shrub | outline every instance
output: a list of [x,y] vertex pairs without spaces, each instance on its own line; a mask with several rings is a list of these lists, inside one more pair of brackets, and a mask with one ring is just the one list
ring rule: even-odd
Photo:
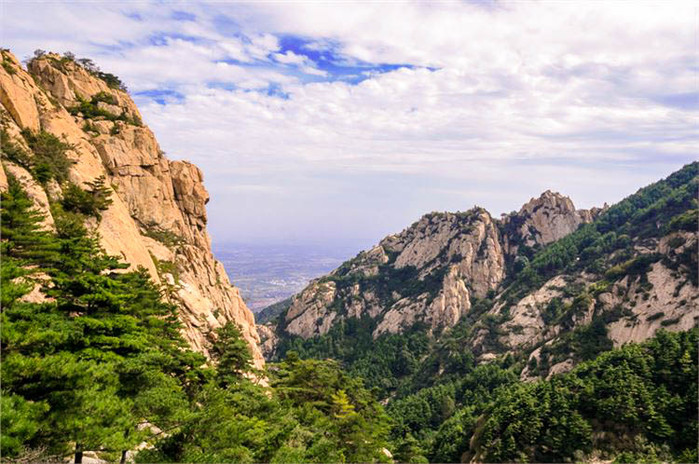
[[43,130],[38,132],[34,132],[28,129],[23,129],[22,134],[34,155],[30,163],[31,171],[33,175],[40,183],[44,184],[53,179],[60,183],[65,182],[68,178],[70,168],[74,162],[67,157],[66,152],[74,147],[52,134]]
[[99,131],[96,126],[89,121],[85,121],[85,122],[82,127],[83,132],[92,133],[98,135],[99,135]]
[[171,248],[181,244],[184,242],[184,238],[168,230],[164,229],[160,227],[156,224],[151,224],[147,226],[143,232],[145,236],[153,239]]
[[4,54],[3,53],[2,62],[2,67],[4,68],[7,73],[11,75],[16,74],[17,71],[10,61],[5,58]]
[[29,154],[18,145],[13,142],[6,130],[2,129],[0,132],[0,152],[3,157],[29,170],[31,166],[31,158]]
[[91,102],[95,104],[99,102],[103,102],[112,105],[116,105],[117,103],[116,98],[112,94],[102,91],[100,91],[92,97]]
[[72,116],[82,115],[83,119],[90,119],[100,117],[110,121],[123,121],[129,124],[137,126],[142,126],[142,122],[138,116],[131,117],[127,113],[123,111],[118,115],[99,107],[98,104],[102,102],[112,105],[117,103],[113,95],[103,92],[99,92],[93,96],[90,100],[85,99],[81,96],[77,96],[79,104],[68,109]]
[[105,185],[105,177],[101,176],[93,182],[87,182],[88,189],[84,190],[74,183],[69,183],[67,187],[64,191],[64,195],[61,203],[65,211],[76,212],[101,219],[101,212],[107,209],[112,202],[110,198],[111,194],[111,189]]

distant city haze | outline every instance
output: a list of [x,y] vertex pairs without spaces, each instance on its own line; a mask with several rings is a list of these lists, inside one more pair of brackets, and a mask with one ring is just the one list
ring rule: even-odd
[[482,0],[457,2],[48,2],[2,2],[1,42],[24,60],[38,48],[84,56],[123,79],[169,159],[188,159],[202,168],[211,198],[208,208],[209,229],[215,242],[338,246],[369,245],[405,227],[428,211],[465,210],[479,204],[498,218],[549,188],[571,197],[578,209],[614,202],[696,159],[699,144],[696,39],[697,2],[505,2]]
[[239,288],[244,299],[251,310],[258,312],[271,304],[285,299],[303,289],[312,279],[322,276],[335,268],[344,261],[356,255],[359,248],[340,245],[329,246],[323,245],[265,244],[225,243],[213,245],[214,254],[223,264],[232,282]]

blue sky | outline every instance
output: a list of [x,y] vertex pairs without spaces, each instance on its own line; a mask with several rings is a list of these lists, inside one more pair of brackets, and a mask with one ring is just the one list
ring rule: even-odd
[[192,160],[202,168],[212,199],[209,205],[210,230],[216,242],[335,243],[365,247],[409,225],[423,213],[435,210],[464,210],[480,204],[496,215],[513,210],[549,187],[570,196],[579,208],[616,201],[697,158],[699,95],[698,82],[696,2],[501,2],[497,1],[342,3],[316,2],[57,2],[5,1],[0,4],[0,41],[23,59],[38,48],[88,57],[125,81],[169,158]]

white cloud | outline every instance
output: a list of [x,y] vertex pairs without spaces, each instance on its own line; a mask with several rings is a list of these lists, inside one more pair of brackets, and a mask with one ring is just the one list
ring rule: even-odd
[[281,63],[288,64],[301,64],[305,63],[308,59],[305,55],[299,55],[290,50],[285,53],[278,53],[274,54],[275,60]]
[[[696,2],[611,2],[506,2],[487,8],[469,3],[368,3],[150,4],[134,3],[127,6],[46,4],[40,12],[19,4],[4,4],[3,41],[22,54],[36,48],[71,49],[80,55],[93,56],[102,67],[123,77],[134,91],[167,88],[182,92],[184,99],[164,106],[142,98],[143,114],[168,153],[203,165],[212,194],[211,217],[214,233],[251,237],[281,229],[295,237],[315,232],[377,236],[400,228],[426,209],[465,209],[478,202],[496,212],[510,211],[544,188],[558,188],[584,207],[615,200],[695,158],[697,145],[696,74]],[[325,51],[344,67],[363,63],[412,65],[387,72],[374,68],[355,70],[367,79],[355,85],[335,79],[316,55]],[[174,21],[170,12],[175,7],[193,12],[197,21]],[[283,36],[302,38],[304,45],[285,49]],[[279,86],[286,98],[268,94],[271,86]],[[124,12],[139,14],[143,21],[131,20]]]

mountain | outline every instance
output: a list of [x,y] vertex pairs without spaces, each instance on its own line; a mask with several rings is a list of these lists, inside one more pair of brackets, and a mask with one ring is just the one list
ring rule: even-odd
[[[230,284],[224,268],[212,255],[207,227],[206,205],[209,197],[204,185],[201,171],[190,162],[167,160],[152,132],[143,124],[140,113],[117,77],[100,71],[88,60],[77,60],[69,55],[41,54],[30,60],[26,71],[8,50],[3,50],[0,72],[0,93],[3,145],[2,168],[0,172],[0,191],[8,188],[8,175],[17,179],[43,215],[47,229],[55,228],[51,205],[99,181],[111,191],[110,203],[88,225],[100,236],[100,244],[109,254],[120,256],[134,268],[141,266],[147,270],[151,278],[162,287],[168,300],[178,307],[185,338],[195,350],[208,354],[215,329],[231,321],[238,325],[252,352],[257,368],[264,364],[260,351],[252,313],[248,310],[237,289]],[[37,285],[34,297],[42,298]],[[63,174],[51,176],[52,169]]]
[[189,163],[167,161],[117,77],[71,55],[37,53],[25,69],[4,49],[0,74],[1,127],[0,212],[0,376],[0,448],[8,462],[138,462],[697,462],[697,168],[696,162],[609,208],[579,211],[562,195],[548,191],[519,210],[496,220],[480,207],[464,213],[432,213],[313,283],[300,294],[265,311],[264,350],[280,361],[263,365],[250,313],[211,254],[206,230],[205,193],[200,172]]
[[694,163],[610,207],[576,211],[570,198],[548,191],[526,203],[520,210],[496,220],[481,207],[458,213],[429,213],[398,234],[385,237],[377,246],[354,257],[295,296],[277,318],[259,329],[264,355],[273,360],[292,349],[306,356],[344,360],[349,369],[389,394],[399,388],[411,388],[435,382],[434,378],[458,373],[454,360],[472,356],[478,364],[508,357],[520,363],[521,378],[550,377],[606,350],[652,337],[661,328],[677,331],[689,330],[697,324],[697,179],[698,163]]
[[206,194],[199,169],[187,162],[166,160],[117,76],[99,70],[90,60],[38,52],[24,70],[9,52],[3,49],[0,76],[1,159],[0,180],[0,378],[0,446],[4,462],[388,462],[390,420],[379,402],[360,380],[349,376],[334,362],[291,358],[265,371],[252,316],[211,252],[206,227]]

